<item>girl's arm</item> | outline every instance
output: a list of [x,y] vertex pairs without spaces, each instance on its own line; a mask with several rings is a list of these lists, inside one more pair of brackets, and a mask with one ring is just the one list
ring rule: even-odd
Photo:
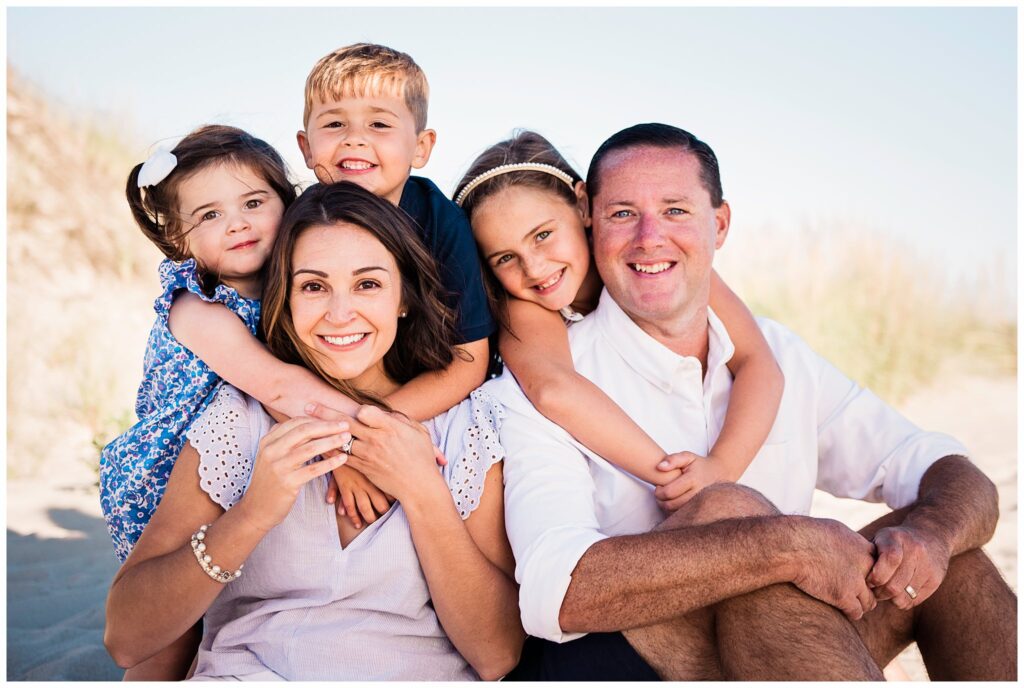
[[452,363],[444,370],[423,373],[405,384],[385,399],[391,407],[418,421],[425,421],[446,411],[468,397],[470,393],[484,382],[489,360],[489,346],[487,338],[459,345],[469,356],[456,356]]
[[748,308],[714,271],[711,284],[710,304],[725,326],[735,347],[734,355],[727,365],[734,379],[723,427],[718,439],[709,452],[709,458],[720,464],[725,479],[733,482],[741,476],[762,446],[772,427],[779,407],[784,386],[784,378],[773,353]]
[[349,462],[400,501],[408,519],[415,548],[431,594],[431,600],[445,633],[483,680],[497,680],[517,664],[525,637],[518,608],[518,590],[513,578],[514,562],[504,529],[501,463],[495,464],[488,471],[479,505],[465,522],[460,517],[447,484],[434,463],[430,438],[422,426],[368,406],[361,409],[350,429],[356,438]]
[[219,376],[259,401],[269,409],[287,417],[303,416],[308,403],[318,403],[350,415],[354,414],[359,405],[302,366],[284,363],[271,354],[236,315],[221,304],[206,302],[187,291],[176,297],[171,307],[168,324],[173,336],[205,363]]
[[499,347],[503,360],[512,372],[526,395],[540,413],[567,431],[576,439],[594,452],[645,481],[662,485],[679,476],[680,470],[657,470],[656,466],[666,455],[659,445],[595,384],[575,370],[568,341],[567,330],[559,314],[533,303],[510,298],[508,303],[509,319],[513,335],[503,328],[500,334]]

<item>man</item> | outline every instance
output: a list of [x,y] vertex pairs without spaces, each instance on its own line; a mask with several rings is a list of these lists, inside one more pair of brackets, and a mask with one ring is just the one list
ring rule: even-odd
[[[500,436],[505,449],[506,525],[516,558],[522,616],[527,633],[547,640],[531,645],[514,677],[533,679],[882,679],[880,668],[916,639],[932,679],[1016,679],[1016,598],[978,548],[991,537],[998,514],[995,487],[964,456],[964,447],[948,436],[922,432],[869,392],[856,386],[780,325],[765,320],[761,327],[787,379],[774,430],[738,484],[712,484],[666,519],[657,502],[671,499],[671,484],[656,491],[594,455],[535,411],[509,375],[491,384],[509,408]],[[711,148],[682,129],[651,123],[620,131],[598,148],[588,173],[595,260],[607,288],[596,311],[569,331],[576,369],[599,385],[667,451],[707,452],[721,428],[732,381],[725,365],[733,350],[726,330],[708,307],[711,262],[729,232],[730,209],[722,197],[717,161]],[[815,485],[836,495],[886,501],[895,511],[857,533],[836,522],[789,514],[807,514]]]

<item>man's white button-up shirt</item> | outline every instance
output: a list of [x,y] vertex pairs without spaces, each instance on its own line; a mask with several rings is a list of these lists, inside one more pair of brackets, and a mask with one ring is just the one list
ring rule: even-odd
[[[868,390],[859,387],[813,351],[798,336],[771,320],[758,320],[785,376],[785,389],[777,418],[766,442],[738,482],[760,491],[785,514],[807,514],[815,486],[837,496],[885,502],[894,509],[914,502],[921,477],[932,463],[947,455],[966,455],[965,447],[949,436],[920,430]],[[592,544],[607,537],[647,532],[664,519],[653,495],[653,487],[597,456],[535,410],[509,373],[486,385],[506,406],[507,415],[499,435],[507,454],[504,467],[506,526],[515,557],[523,624],[528,634],[563,643],[583,634],[562,632],[557,617],[575,565]],[[676,355],[637,326],[604,291],[597,310],[568,330],[576,370],[599,386],[669,453],[687,450],[705,456],[722,429],[732,383],[727,364],[735,349],[719,318],[709,309],[708,371],[703,377],[699,359]]]

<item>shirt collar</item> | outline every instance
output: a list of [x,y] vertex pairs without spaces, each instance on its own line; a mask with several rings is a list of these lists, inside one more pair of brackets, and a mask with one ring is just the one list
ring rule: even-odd
[[[700,360],[693,356],[681,356],[672,351],[643,330],[626,314],[604,288],[598,306],[591,315],[599,332],[629,366],[650,383],[668,393],[673,391],[674,383],[683,378],[682,372],[700,368]],[[734,345],[720,320],[708,306],[709,337],[708,372],[704,381],[705,389],[710,389],[710,381],[731,358],[734,353]]]

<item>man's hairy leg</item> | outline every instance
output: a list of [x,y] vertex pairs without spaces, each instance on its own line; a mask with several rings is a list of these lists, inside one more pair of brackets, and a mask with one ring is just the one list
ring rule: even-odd
[[[1017,598],[987,556],[979,549],[973,549],[951,558],[945,577],[934,594],[921,604],[909,610],[900,609],[891,601],[883,601],[855,625],[874,659],[883,666],[916,639],[931,680],[1016,680]],[[907,507],[887,514],[861,530],[861,534],[870,539],[879,529],[900,524],[911,508]]]
[[[776,584],[726,600],[671,621],[625,631],[624,635],[644,659],[665,679],[680,680],[709,679],[783,680],[820,679],[863,679],[882,680],[882,675],[850,623],[838,610],[805,594],[791,584]],[[716,484],[708,487],[659,526],[658,530],[671,530],[749,516],[769,516],[779,514],[774,506],[757,492],[735,484]]]

